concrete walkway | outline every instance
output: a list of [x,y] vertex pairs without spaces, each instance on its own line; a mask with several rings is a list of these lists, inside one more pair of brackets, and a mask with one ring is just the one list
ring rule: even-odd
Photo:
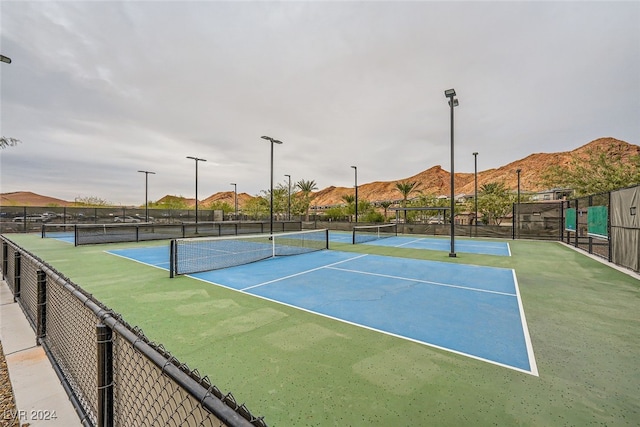
[[[20,423],[40,427],[62,427],[83,426],[42,347],[36,345],[35,334],[18,304],[13,302],[13,296],[5,281],[0,281],[0,336],[13,389]],[[9,414],[3,414],[0,425],[4,420]]]

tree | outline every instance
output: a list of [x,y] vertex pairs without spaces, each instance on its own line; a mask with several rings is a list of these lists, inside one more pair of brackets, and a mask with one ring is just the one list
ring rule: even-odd
[[[450,202],[446,199],[437,197],[433,194],[423,194],[421,193],[413,204],[414,206],[419,207],[449,207]],[[436,221],[440,222],[444,222],[444,211],[440,210],[428,210],[424,211],[419,211],[423,218],[418,218],[421,220],[431,220],[436,216]],[[458,211],[458,207],[456,205],[456,211]]]
[[548,168],[542,176],[543,183],[550,188],[557,187],[573,189],[576,196],[592,195],[630,186],[640,183],[640,155],[632,156],[624,163],[622,153],[609,153],[599,150],[591,149],[586,151],[587,158],[573,158],[567,167],[555,165]]
[[235,212],[235,208],[228,203],[224,201],[213,201],[203,207],[206,209],[213,210],[222,210],[224,215],[231,214],[229,213]]
[[388,209],[393,203],[390,201],[383,201],[379,203],[381,204],[380,205],[384,210],[384,219],[386,220],[388,216]]
[[311,192],[318,189],[315,180],[299,180],[294,186],[299,189],[302,194],[302,201],[303,205],[306,205],[305,211],[306,213],[306,221],[309,221],[309,210],[311,198]]
[[346,215],[346,214],[343,207],[338,206],[334,206],[326,210],[324,216],[329,220],[339,220],[343,219]]
[[408,196],[417,186],[418,185],[417,181],[410,182],[406,181],[402,181],[404,182],[400,182],[396,183],[396,187],[403,197],[403,207],[406,207]]
[[150,207],[155,208],[173,210],[185,210],[189,208],[185,198],[182,196],[167,196],[162,199],[162,202],[158,201],[159,202],[150,202],[149,205]]
[[492,223],[499,225],[504,217],[512,210],[513,203],[517,202],[517,196],[513,194],[507,189],[503,183],[492,182],[482,185],[478,198],[478,210],[483,216],[483,220],[487,225]]
[[3,149],[10,146],[14,146],[21,142],[20,140],[10,137],[6,137],[2,136],[1,138],[0,136],[0,149]]
[[97,197],[93,196],[79,196],[75,198],[74,203],[76,206],[89,207],[99,207],[108,206],[112,204],[107,201]]
[[[288,201],[288,185],[280,183],[273,190],[273,210],[274,216],[278,216],[277,215],[287,211]],[[267,208],[271,202],[271,195],[270,190],[263,190],[261,193],[261,197],[265,201]]]
[[[408,196],[413,190],[417,185],[417,181],[410,182],[408,181],[405,181],[396,183],[396,187],[403,197],[403,202],[402,206],[405,208],[407,207],[407,202]],[[405,209],[404,214],[404,219],[406,223],[407,220],[407,213]]]
[[346,208],[346,211],[347,215],[351,215],[355,214],[355,196],[352,194],[346,194],[341,197],[341,199],[347,204]]
[[263,197],[255,197],[248,200],[245,204],[243,210],[246,215],[253,219],[264,218],[262,217],[268,216],[269,208],[269,201]]

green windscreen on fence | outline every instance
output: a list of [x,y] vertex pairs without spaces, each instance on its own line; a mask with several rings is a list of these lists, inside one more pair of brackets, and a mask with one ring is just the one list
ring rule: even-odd
[[568,231],[575,232],[576,230],[576,209],[574,208],[569,208],[565,210],[565,230]]
[[587,208],[587,220],[588,234],[593,237],[596,237],[606,239],[608,238],[608,206],[591,206]]

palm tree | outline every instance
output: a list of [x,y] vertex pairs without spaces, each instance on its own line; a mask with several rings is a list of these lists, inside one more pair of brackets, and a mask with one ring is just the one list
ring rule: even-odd
[[14,146],[21,142],[20,140],[10,137],[6,137],[2,136],[1,138],[0,136],[0,149],[6,148],[7,147]]
[[387,212],[392,203],[391,201],[382,201],[381,203],[380,201],[380,206],[382,206],[384,210],[384,214],[385,220],[386,222],[387,216]]
[[[400,182],[396,183],[396,188],[400,191],[403,196],[403,207],[406,208],[406,207],[408,196],[414,188],[416,188],[418,184],[417,181],[410,182],[408,181],[402,181],[404,182]],[[405,223],[406,221],[406,211],[405,209],[404,213]]]
[[294,186],[299,189],[303,194],[303,202],[305,206],[306,216],[306,221],[310,221],[309,220],[310,196],[311,192],[318,189],[315,180],[299,180]]

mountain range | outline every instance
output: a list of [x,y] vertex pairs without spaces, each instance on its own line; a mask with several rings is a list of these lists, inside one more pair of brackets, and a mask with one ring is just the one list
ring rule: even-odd
[[[629,160],[631,156],[640,155],[640,146],[609,137],[594,140],[572,151],[549,153],[535,153],[498,168],[478,171],[478,188],[487,183],[498,182],[504,183],[505,187],[516,190],[518,177],[515,170],[520,169],[520,186],[522,191],[535,192],[545,190],[541,177],[549,167],[556,165],[565,167],[569,165],[573,159],[585,159],[590,151],[606,152],[610,155],[620,154],[623,161]],[[400,182],[416,182],[415,192],[438,195],[450,195],[450,173],[437,165],[414,175],[392,181],[377,181],[358,185],[358,199],[371,201],[396,200],[403,198],[395,185]],[[7,193],[0,193],[0,205],[9,206],[73,206],[73,202],[40,195],[29,191]],[[330,186],[313,193],[312,205],[327,206],[344,203],[343,196],[353,195],[354,187],[340,187]],[[455,195],[474,193],[474,173],[455,173]],[[226,191],[213,194],[200,202],[203,206],[213,202],[225,202],[232,206],[234,205],[234,191]],[[247,201],[254,197],[246,193],[238,193],[238,204],[241,208]],[[195,205],[195,199],[182,198],[190,206]],[[157,201],[160,202],[177,196],[168,195]]]

